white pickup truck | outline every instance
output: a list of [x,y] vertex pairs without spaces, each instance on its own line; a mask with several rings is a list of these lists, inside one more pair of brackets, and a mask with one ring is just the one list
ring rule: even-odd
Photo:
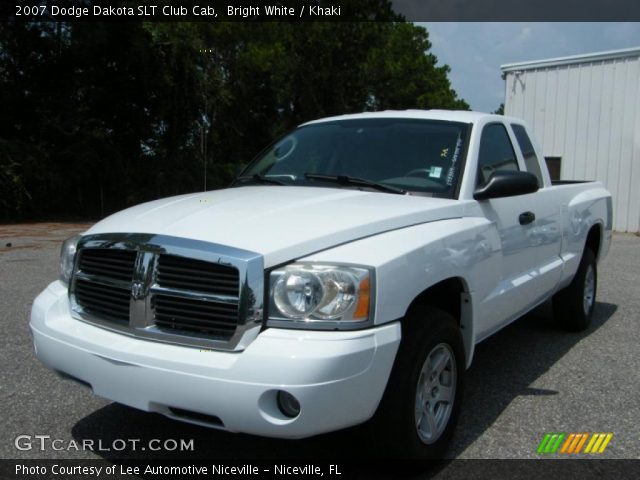
[[46,365],[91,387],[95,394],[130,406],[199,425],[272,437],[303,438],[368,421],[400,456],[426,458],[442,456],[452,435],[461,403],[465,370],[471,363],[475,345],[551,297],[559,325],[571,329],[586,329],[594,312],[598,260],[606,255],[612,238],[611,196],[599,182],[551,182],[542,156],[522,120],[480,112],[426,111],[390,111],[340,116],[306,123],[267,147],[228,188],[153,201],[112,215],[63,245],[60,262],[61,276],[34,300],[30,321],[37,357]]

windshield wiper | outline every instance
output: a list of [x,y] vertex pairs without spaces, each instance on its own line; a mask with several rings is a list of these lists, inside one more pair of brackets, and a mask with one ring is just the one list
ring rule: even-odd
[[242,176],[237,178],[236,180],[252,180],[256,182],[264,184],[283,185],[289,185],[282,181],[275,178],[269,177],[259,174],[254,174],[249,176]]
[[315,180],[321,180],[335,183],[343,185],[363,186],[373,188],[380,191],[398,194],[407,194],[405,190],[373,181],[345,175],[329,175],[309,173],[305,173],[305,178]]

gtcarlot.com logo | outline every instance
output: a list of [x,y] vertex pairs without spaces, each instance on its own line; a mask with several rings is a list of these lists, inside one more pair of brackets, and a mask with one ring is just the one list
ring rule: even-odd
[[49,435],[19,435],[14,440],[14,445],[17,450],[24,451],[36,450],[43,451],[49,450],[56,451],[99,451],[103,452],[118,451],[143,451],[147,450],[154,451],[194,451],[194,440],[176,439],[152,439],[144,441],[138,438],[134,439],[116,439],[109,441],[86,439],[81,440],[53,438]]
[[581,453],[588,454],[603,454],[613,437],[613,433],[547,433],[540,443],[537,449],[537,454],[577,454]]

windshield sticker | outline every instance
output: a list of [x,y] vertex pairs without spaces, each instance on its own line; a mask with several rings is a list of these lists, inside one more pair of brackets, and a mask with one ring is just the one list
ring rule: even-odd
[[294,150],[298,143],[297,139],[293,136],[289,136],[284,139],[274,148],[273,152],[277,162],[281,161],[290,155]]
[[449,152],[449,148],[447,147],[448,148],[443,148],[440,155],[441,158],[445,158],[447,157]]
[[451,186],[453,184],[455,173],[457,166],[457,161],[460,154],[462,142],[460,134],[457,139],[455,149],[451,161],[451,165],[449,169],[447,174],[446,181],[447,186]]
[[429,175],[429,177],[436,178],[440,178],[442,173],[442,167],[432,166]]

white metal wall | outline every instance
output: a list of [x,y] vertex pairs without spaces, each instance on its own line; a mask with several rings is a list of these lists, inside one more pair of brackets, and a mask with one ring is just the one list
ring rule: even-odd
[[505,114],[525,119],[532,128],[546,156],[561,156],[561,179],[601,180],[612,193],[614,210],[614,230],[636,232],[640,230],[640,56],[604,60],[519,70],[506,72]]

